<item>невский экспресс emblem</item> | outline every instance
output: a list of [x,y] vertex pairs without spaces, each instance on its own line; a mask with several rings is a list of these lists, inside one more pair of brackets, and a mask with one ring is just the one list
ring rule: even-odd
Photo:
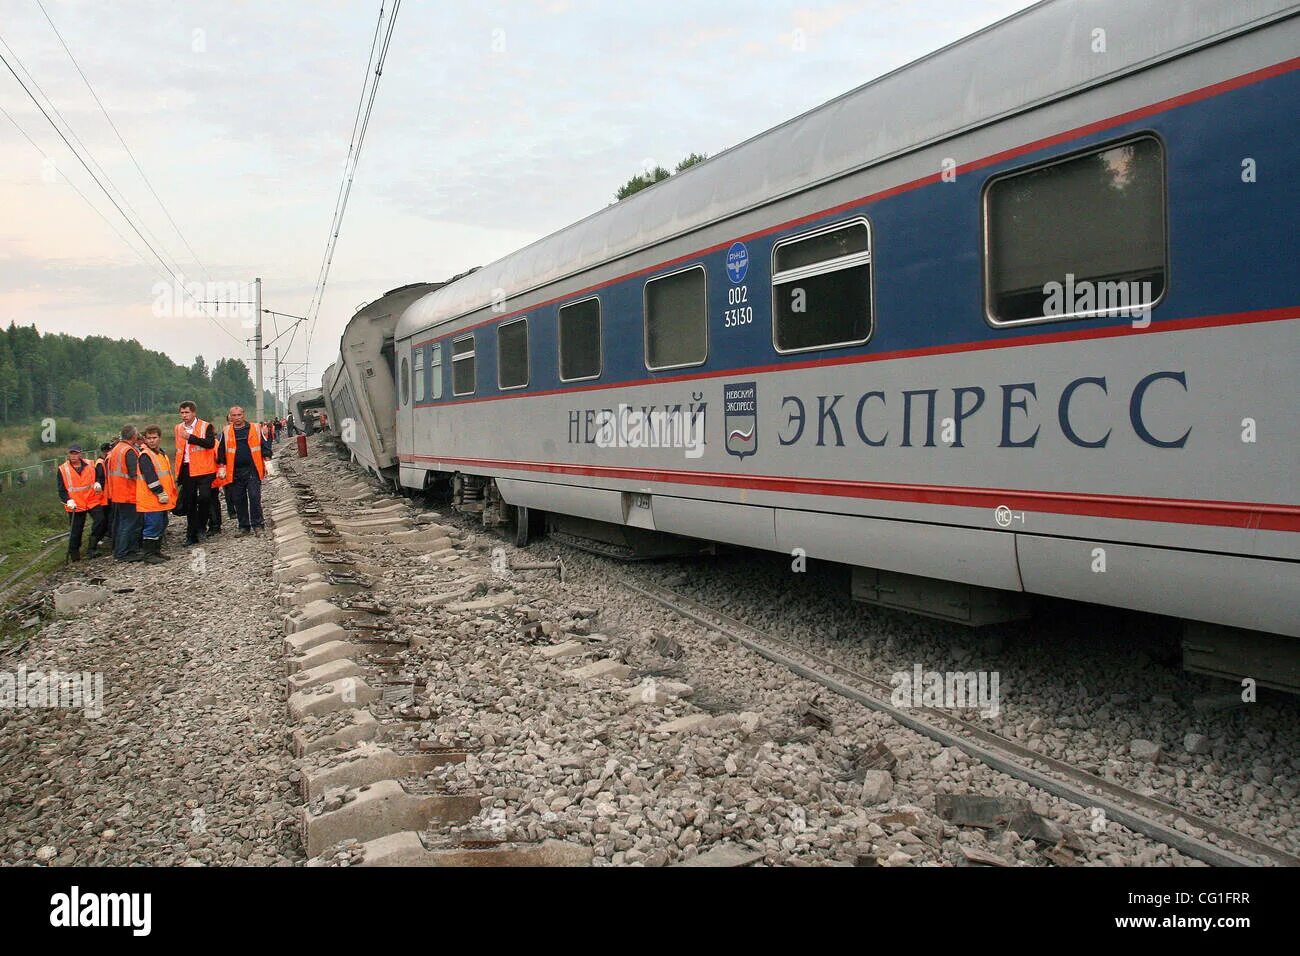
[[725,447],[727,452],[740,458],[755,454],[757,450],[756,382],[724,384],[724,413]]

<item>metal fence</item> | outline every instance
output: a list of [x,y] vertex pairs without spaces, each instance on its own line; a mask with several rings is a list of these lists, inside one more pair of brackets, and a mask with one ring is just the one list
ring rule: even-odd
[[66,459],[60,458],[51,458],[6,471],[0,471],[0,488],[12,487],[16,485],[23,485],[30,481],[39,481],[47,476],[52,476],[61,462]]

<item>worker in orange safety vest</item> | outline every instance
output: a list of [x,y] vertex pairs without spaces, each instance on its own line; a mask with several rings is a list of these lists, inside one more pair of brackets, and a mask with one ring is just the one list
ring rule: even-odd
[[85,461],[80,444],[71,444],[68,449],[66,461],[58,467],[57,482],[59,496],[70,519],[70,526],[67,559],[71,563],[81,560],[81,546],[87,514],[91,516],[92,522],[88,559],[96,558],[99,544],[107,534],[107,515],[103,485],[105,475],[102,466]]
[[111,522],[114,558],[119,561],[144,560],[140,545],[141,522],[136,510],[136,483],[138,463],[138,436],[136,427],[128,424],[122,427],[119,440],[110,448],[105,457],[105,488],[111,513]]
[[161,427],[152,424],[143,431],[143,444],[139,450],[136,490],[136,510],[142,517],[142,540],[143,560],[149,563],[160,563],[171,559],[161,551],[169,514],[175,503],[177,491],[170,461],[161,448]]
[[241,532],[261,534],[264,527],[264,519],[261,504],[261,485],[266,473],[266,461],[272,458],[270,441],[264,441],[259,425],[247,421],[243,407],[233,405],[228,416],[229,423],[223,432],[218,448],[218,480],[229,480]]
[[172,471],[181,494],[178,511],[186,517],[185,546],[194,546],[204,539],[208,525],[212,482],[217,469],[215,449],[217,441],[216,431],[210,423],[198,418],[196,403],[184,400],[179,406],[181,420],[174,428],[175,457]]

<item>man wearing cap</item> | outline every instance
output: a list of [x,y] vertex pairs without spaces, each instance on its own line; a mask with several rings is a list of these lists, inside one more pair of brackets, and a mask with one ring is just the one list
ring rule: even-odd
[[67,560],[72,563],[81,560],[81,545],[87,513],[92,517],[91,544],[87,557],[96,558],[99,544],[106,535],[106,513],[103,491],[104,474],[102,466],[93,465],[84,460],[80,444],[71,444],[68,449],[66,461],[58,467],[57,484],[59,496],[70,519],[70,527]]

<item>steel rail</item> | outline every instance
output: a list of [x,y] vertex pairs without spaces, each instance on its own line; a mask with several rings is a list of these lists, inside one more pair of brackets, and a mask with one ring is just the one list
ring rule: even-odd
[[[625,587],[699,624],[721,631],[750,650],[834,692],[885,714],[915,731],[948,746],[955,746],[988,766],[1076,804],[1100,807],[1111,820],[1214,866],[1258,866],[1261,862],[1180,831],[1117,801],[1123,801],[1182,821],[1277,866],[1300,866],[1300,857],[1160,800],[1139,793],[1074,766],[1033,750],[938,709],[933,715],[961,729],[962,734],[955,734],[861,690],[865,686],[889,696],[892,686],[799,647],[794,642],[765,633],[716,610],[657,585],[638,584],[619,574],[615,577]],[[1060,780],[1019,761],[1037,762],[1070,780]],[[817,666],[811,666],[771,646],[780,644]],[[832,675],[847,677],[853,685]],[[1083,788],[1101,791],[1100,795]]]

